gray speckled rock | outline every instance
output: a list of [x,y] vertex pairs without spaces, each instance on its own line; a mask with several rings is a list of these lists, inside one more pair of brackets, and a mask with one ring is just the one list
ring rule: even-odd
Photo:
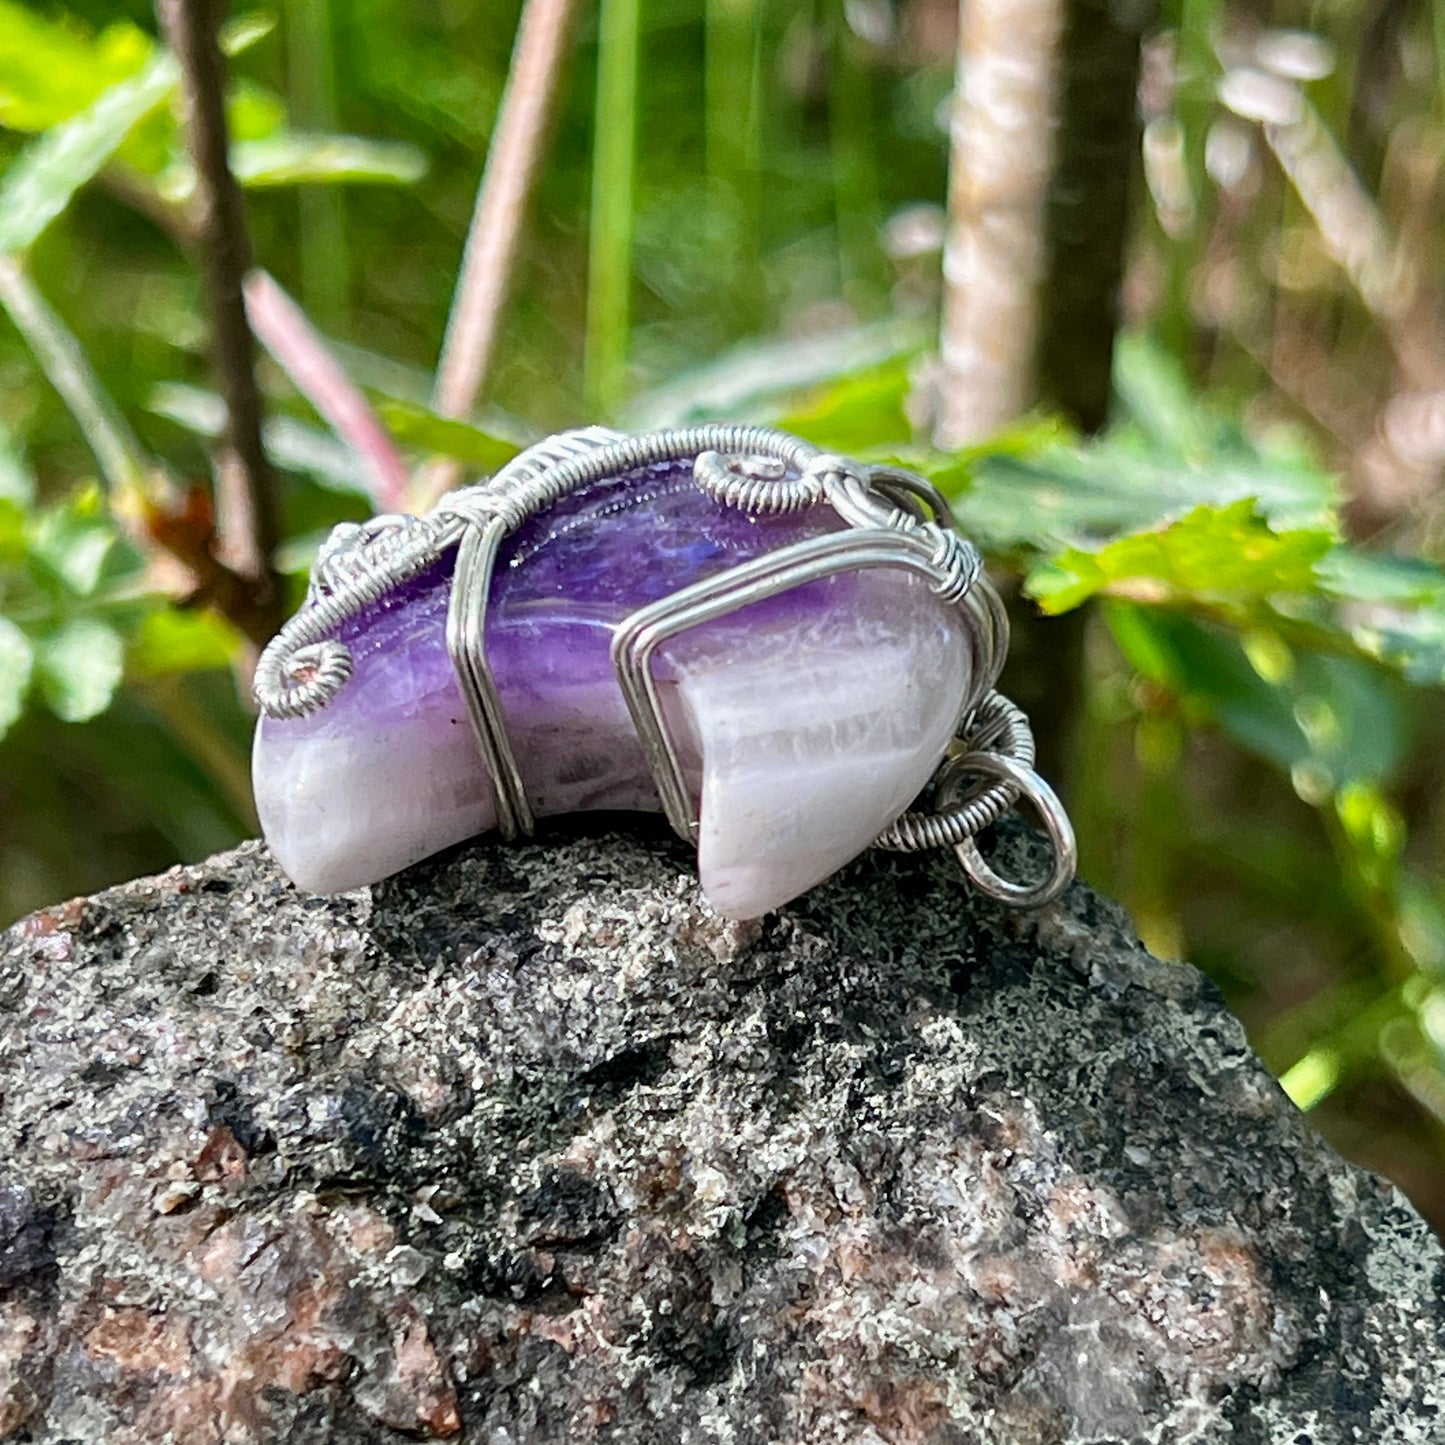
[[536,846],[476,845],[367,891],[325,901],[296,894],[257,846],[33,916],[0,940],[0,1438],[38,1442],[375,1442],[448,1435],[491,1445],[531,1442],[866,1442],[998,1445],[1149,1440],[1313,1445],[1445,1439],[1441,1250],[1396,1193],[1336,1159],[1306,1131],[1199,974],[1145,955],[1116,909],[1081,887],[1041,915],[1014,916],[969,897],[949,861],[870,857],[764,926],[726,923],[700,905],[686,852],[653,833],[592,837],[563,832]]

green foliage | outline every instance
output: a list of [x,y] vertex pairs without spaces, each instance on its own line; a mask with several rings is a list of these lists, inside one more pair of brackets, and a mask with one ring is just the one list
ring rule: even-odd
[[1308,594],[1316,584],[1315,565],[1331,547],[1330,535],[1314,529],[1276,532],[1258,510],[1256,499],[1247,498],[1221,507],[1201,506],[1157,530],[1129,533],[1092,552],[1072,547],[1030,573],[1026,589],[1048,615],[1067,611],[1100,594],[1150,601],[1163,605],[1192,602],[1247,607],[1281,594]]
[[[362,498],[367,495],[362,468],[353,453],[329,433],[316,426],[288,416],[269,417],[262,430],[268,453],[276,465],[327,490]],[[146,400],[148,410],[196,436],[212,442],[222,436],[225,420],[225,404],[214,391],[171,382],[156,386]]]
[[402,398],[386,396],[376,398],[377,413],[398,442],[424,452],[460,461],[482,472],[494,472],[520,451],[519,444],[471,423],[440,417],[427,408]]
[[1203,623],[1184,612],[1133,605],[1112,605],[1107,614],[1110,629],[1124,656],[1137,672],[1179,701],[1191,726],[1219,725],[1240,745],[1284,772],[1307,802],[1329,801],[1337,789],[1391,779],[1405,755],[1408,738],[1398,690],[1388,686],[1376,668],[1361,660],[1293,647],[1275,631],[1259,630],[1240,633]]
[[84,617],[70,621],[44,640],[36,658],[35,672],[40,694],[52,712],[64,722],[82,722],[99,715],[108,707],[123,676],[123,641],[114,627],[96,618]]
[[34,650],[32,644],[21,629],[7,618],[0,617],[0,729],[6,731],[22,715],[34,667]]
[[961,505],[966,525],[998,552],[1025,554],[1061,548],[1087,549],[1174,521],[1199,506],[1218,508],[1246,500],[1276,529],[1337,531],[1338,489],[1334,478],[1289,436],[1257,440],[1195,399],[1178,364],[1144,337],[1129,336],[1119,342],[1115,373],[1120,418],[1105,438],[1082,444],[1062,438],[1035,450],[980,457]]
[[134,128],[167,101],[176,85],[179,74],[172,58],[164,54],[151,57],[140,71],[108,86],[87,109],[45,131],[9,168],[0,187],[0,251],[12,254],[29,249],[49,224],[64,212],[76,191],[94,179],[125,142]]
[[[310,135],[280,132],[237,143],[232,152],[232,171],[245,187],[253,189],[333,184],[413,184],[425,176],[426,162],[423,153],[411,145],[370,141],[350,136]],[[188,163],[174,162],[156,181],[158,194],[174,204],[188,202],[194,190],[194,175]]]
[[1320,566],[1320,586],[1328,596],[1352,609],[1347,627],[1352,641],[1363,651],[1401,669],[1414,682],[1437,685],[1445,682],[1445,570],[1421,558],[1397,557],[1337,547]]
[[152,40],[128,22],[117,22],[92,39],[78,24],[48,20],[17,0],[0,2],[0,124],[17,131],[40,132],[60,124],[93,103],[108,88],[131,77],[144,66],[152,51]]
[[[0,10],[0,121],[11,111],[19,111],[13,128],[40,130],[40,135],[9,167],[0,186],[0,252],[13,255],[27,250],[66,208],[77,192],[119,156],[130,182],[153,195],[159,204],[180,205],[189,200],[195,182],[173,114],[159,135],[136,137],[136,129],[175,99],[180,77],[175,59],[129,28],[106,32],[88,47],[66,28],[41,26],[8,6]],[[350,136],[297,134],[286,129],[286,107],[260,90],[242,88],[234,99],[230,117],[237,138],[232,155],[232,169],[245,186],[260,188],[339,183],[412,184],[425,173],[425,156],[411,144],[373,142]],[[225,49],[234,56],[264,38],[272,28],[269,19],[247,16],[227,27]],[[34,72],[32,46],[68,57],[76,72],[48,78]],[[39,116],[49,116],[48,125],[32,124]]]
[[91,486],[57,505],[29,512],[12,502],[0,500],[0,719],[0,737],[17,721],[31,695],[63,721],[85,721],[102,713],[110,704],[122,679],[124,644],[117,623],[136,609],[135,560],[124,555],[98,489]]
[[163,607],[144,612],[128,638],[126,662],[130,675],[140,679],[151,679],[226,668],[238,658],[240,640],[234,629],[212,612],[204,610]]

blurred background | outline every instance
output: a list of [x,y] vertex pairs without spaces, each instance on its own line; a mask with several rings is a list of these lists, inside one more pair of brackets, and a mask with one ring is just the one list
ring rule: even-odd
[[[483,166],[501,114],[521,9],[507,0],[290,0],[228,19],[228,122],[256,260],[307,314],[315,333],[291,323],[278,291],[261,300],[268,451],[280,474],[279,565],[293,606],[321,534],[456,469],[479,475],[530,438],[587,419],[651,425],[711,416],[774,420],[852,454],[899,457],[944,485],[1015,600],[1014,693],[1029,704],[1076,821],[1086,878],[1126,902],[1150,946],[1208,970],[1291,1095],[1346,1153],[1398,1180],[1437,1226],[1445,1224],[1445,730],[1439,685],[1445,674],[1445,309],[1445,8],[1436,0],[1173,0],[1162,7],[982,0],[929,0],[612,0],[575,8],[569,35],[552,46],[557,96],[528,137],[537,169],[481,394],[447,406],[433,384]],[[0,4],[0,920],[250,837],[247,620],[205,569],[225,545],[226,465],[214,461],[226,414],[209,362],[210,328],[178,76],[147,3]],[[396,441],[373,452],[324,418],[315,355],[333,357]],[[1009,214],[990,257],[989,186]],[[1022,81],[1001,100],[983,82],[1012,65]]]

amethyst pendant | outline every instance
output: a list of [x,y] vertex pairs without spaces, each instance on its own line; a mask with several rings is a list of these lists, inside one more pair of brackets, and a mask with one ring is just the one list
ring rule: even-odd
[[[795,438],[760,428],[706,427],[629,438],[597,427],[556,437],[524,452],[493,479],[451,494],[426,518],[391,516],[335,530],[318,558],[306,604],[264,652],[256,674],[255,792],[264,832],[279,861],[299,886],[326,893],[367,884],[477,832],[528,833],[541,815],[604,809],[660,810],[698,849],[700,883],[711,904],[730,917],[756,917],[796,897],[867,847],[954,846],[976,884],[1012,902],[1034,906],[1056,896],[1073,876],[1073,838],[1059,803],[1032,770],[1033,742],[1021,713],[992,690],[1006,649],[1006,621],[974,549],[953,530],[944,500],[916,476],[824,455]],[[1048,878],[1025,886],[997,877],[972,840],[1024,793],[1048,826],[1056,857]],[[905,811],[932,782],[935,812]]]

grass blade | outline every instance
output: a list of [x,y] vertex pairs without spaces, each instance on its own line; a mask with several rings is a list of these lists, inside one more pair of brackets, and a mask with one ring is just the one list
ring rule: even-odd
[[47,303],[19,261],[8,255],[0,255],[0,303],[28,344],[48,379],[60,394],[81,429],[110,488],[118,494],[139,493],[155,469],[89,363],[75,337]]
[[640,10],[639,0],[602,0],[599,22],[597,99],[595,111],[587,316],[584,358],[584,400],[590,417],[614,416],[625,395],[629,344],[635,184]]

